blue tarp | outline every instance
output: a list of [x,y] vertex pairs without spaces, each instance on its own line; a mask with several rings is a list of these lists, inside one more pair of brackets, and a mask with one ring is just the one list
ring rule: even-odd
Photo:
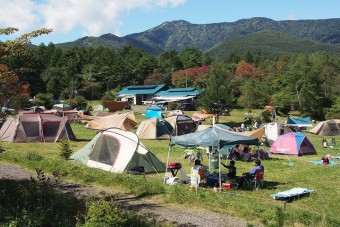
[[162,108],[158,106],[152,105],[154,106],[152,106],[148,108],[147,109],[145,115],[146,118],[162,118]]
[[287,124],[288,125],[296,127],[312,127],[313,125],[312,126],[312,121],[310,117],[302,118],[292,117],[288,117]]
[[270,195],[275,199],[287,199],[301,196],[310,194],[310,193],[315,191],[313,190],[312,190],[304,188],[294,188],[292,189],[291,189],[274,194]]

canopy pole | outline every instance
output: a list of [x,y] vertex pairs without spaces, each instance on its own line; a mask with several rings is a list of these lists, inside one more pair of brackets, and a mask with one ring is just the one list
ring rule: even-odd
[[164,179],[164,183],[166,183],[166,178],[168,171],[167,172],[168,168],[168,167],[170,156],[171,146],[169,142],[168,153],[166,167],[166,169]]
[[219,174],[219,192],[223,191],[222,190],[221,175],[221,170],[220,165],[221,161],[220,158],[220,148],[218,151],[218,160]]

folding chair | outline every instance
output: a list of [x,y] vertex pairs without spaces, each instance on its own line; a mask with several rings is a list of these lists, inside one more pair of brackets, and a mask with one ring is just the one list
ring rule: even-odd
[[252,189],[252,190],[256,190],[260,187],[263,187],[264,171],[265,170],[256,170],[255,177],[251,179],[246,179],[245,182],[246,186]]

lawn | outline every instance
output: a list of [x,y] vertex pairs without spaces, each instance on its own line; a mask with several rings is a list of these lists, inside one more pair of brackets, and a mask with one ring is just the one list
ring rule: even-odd
[[[284,209],[285,221],[287,226],[340,226],[339,212],[340,208],[340,165],[328,166],[310,164],[309,160],[320,160],[325,154],[340,155],[340,145],[332,149],[322,147],[321,137],[305,133],[317,150],[317,155],[297,157],[277,155],[271,155],[271,159],[262,161],[265,168],[265,187],[257,191],[239,190],[225,191],[221,193],[213,193],[212,188],[200,188],[197,194],[190,190],[185,185],[169,186],[162,183],[163,174],[148,175],[146,184],[139,176],[123,176],[75,165],[71,162],[62,160],[59,156],[59,149],[60,143],[0,143],[1,147],[7,151],[0,154],[0,161],[12,162],[30,169],[40,168],[47,172],[60,171],[70,180],[85,183],[103,185],[138,195],[151,196],[155,199],[161,199],[170,203],[183,203],[195,206],[201,206],[214,211],[236,216],[247,220],[250,224],[267,223],[271,224],[277,222],[277,210]],[[270,195],[296,187],[301,187],[315,190],[310,196],[304,197],[287,204],[281,201],[274,200]],[[72,151],[76,151],[82,147],[97,133],[84,128],[82,124],[74,123],[72,127],[78,139],[70,143]],[[167,159],[169,140],[142,140],[145,146],[165,163]],[[220,122],[239,126],[247,115],[245,110],[232,110],[230,116],[221,116]],[[183,158],[184,149],[176,147],[172,151],[170,158],[183,164],[183,169],[189,172],[191,167],[188,161]],[[253,163],[237,161],[236,165],[238,175],[249,170],[253,167]],[[43,161],[31,160],[32,152],[43,157]],[[140,111],[135,115],[139,123],[144,117]],[[143,188],[135,187],[135,181],[141,182]],[[260,115],[260,110],[254,110],[253,116]],[[204,158],[203,164],[208,166],[208,159]],[[284,118],[279,118],[280,122],[284,122]],[[194,112],[187,112],[188,116]],[[266,150],[269,148],[261,146]],[[221,170],[225,172],[226,168]]]

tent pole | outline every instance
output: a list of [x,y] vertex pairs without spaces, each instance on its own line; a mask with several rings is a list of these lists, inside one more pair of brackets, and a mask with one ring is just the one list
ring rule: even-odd
[[166,183],[166,178],[168,171],[168,167],[170,156],[171,146],[169,142],[168,153],[166,167],[166,169],[164,179],[164,183]]
[[223,191],[222,190],[222,186],[220,185],[222,185],[221,180],[221,174],[220,161],[221,163],[220,156],[220,148],[218,151],[218,160],[219,174],[219,192]]

